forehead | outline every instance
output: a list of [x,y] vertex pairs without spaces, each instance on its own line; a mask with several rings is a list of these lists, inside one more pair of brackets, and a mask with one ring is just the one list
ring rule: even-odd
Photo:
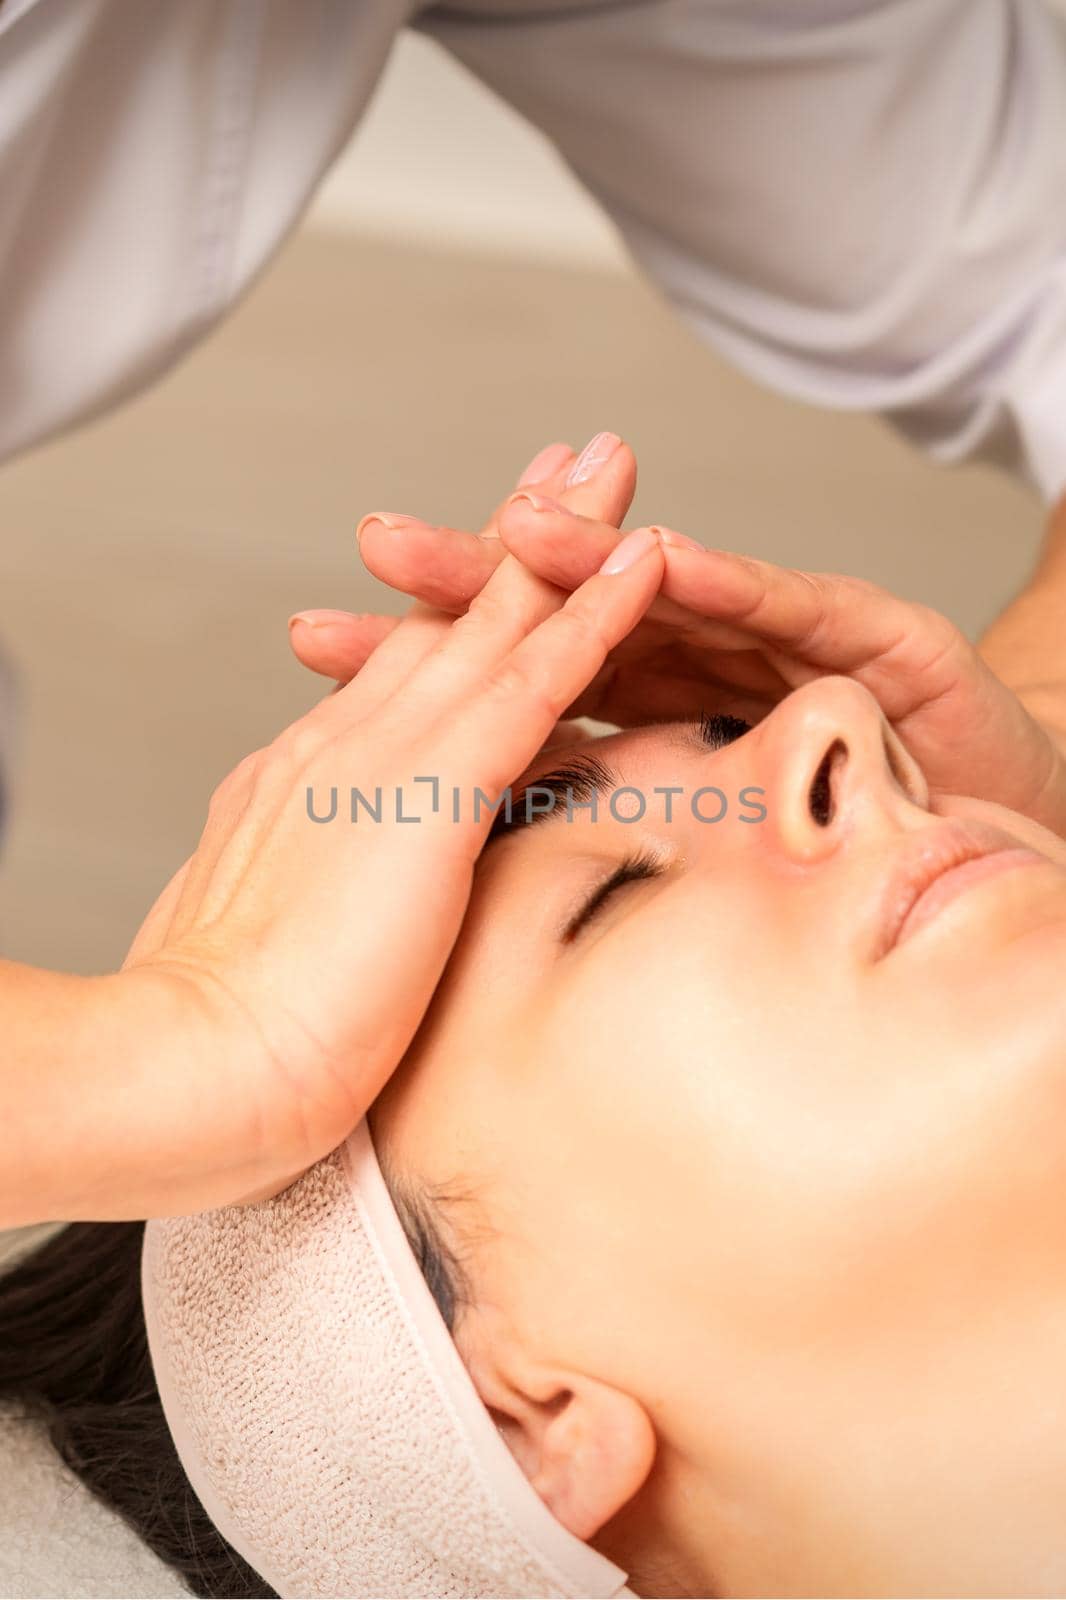
[[[571,787],[596,790],[605,801],[612,790],[626,786],[638,786],[647,781],[660,782],[675,775],[666,771],[666,763],[672,756],[677,774],[690,772],[689,761],[697,750],[706,750],[697,723],[663,722],[562,743],[540,752],[509,788],[512,803],[511,810],[520,824],[528,819],[528,808],[522,801],[533,789],[554,789],[559,807],[564,810]],[[502,827],[505,819],[498,815],[497,822]],[[540,811],[536,820],[545,820]]]
[[695,724],[690,722],[660,722],[558,744],[538,754],[516,781],[514,789],[537,781],[538,777],[582,754],[594,756],[613,765],[629,765],[672,749],[683,750],[691,745]]
[[[676,787],[675,779],[691,770],[689,763],[696,752],[708,749],[697,723],[654,723],[643,727],[580,740],[571,740],[542,751],[499,797],[482,859],[496,855],[499,841],[530,832],[559,834],[564,824],[601,822],[601,801],[616,822],[638,820],[647,810],[649,788],[658,791],[666,778]],[[665,763],[672,750],[675,766],[672,772]],[[624,801],[625,815],[614,809]]]

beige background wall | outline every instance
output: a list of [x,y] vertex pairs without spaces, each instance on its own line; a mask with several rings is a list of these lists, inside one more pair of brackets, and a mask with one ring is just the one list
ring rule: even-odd
[[433,246],[512,255],[522,259],[625,269],[626,257],[613,226],[595,206],[544,136],[431,40],[409,31],[398,38],[386,71],[358,131],[320,191],[310,219],[313,226]]
[[[0,947],[8,956],[86,971],[117,964],[150,900],[193,845],[211,787],[235,761],[308,705],[315,688],[288,659],[285,620],[292,610],[314,604],[399,609],[399,599],[359,574],[352,529],[361,513],[378,506],[475,526],[538,445],[561,436],[577,445],[604,426],[624,433],[637,450],[643,475],[633,519],[669,522],[710,542],[797,565],[857,572],[939,606],[974,633],[1025,577],[1039,538],[1040,508],[1023,490],[982,468],[946,471],[918,459],[870,419],[823,415],[754,389],[695,342],[642,282],[619,266],[611,235],[534,139],[514,161],[543,163],[529,183],[554,221],[535,245],[490,198],[508,183],[493,139],[459,140],[447,168],[467,196],[468,218],[447,231],[429,207],[419,142],[399,143],[387,104],[337,174],[306,228],[228,325],[156,390],[110,418],[0,471],[0,637],[20,666],[24,713],[15,813],[0,875]],[[408,199],[390,216],[380,168],[359,177],[374,139],[406,175]],[[413,72],[436,71],[416,48]]]

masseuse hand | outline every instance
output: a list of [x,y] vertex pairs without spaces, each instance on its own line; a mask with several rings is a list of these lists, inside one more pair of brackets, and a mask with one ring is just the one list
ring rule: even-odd
[[[192,1210],[273,1193],[345,1138],[399,1061],[424,1014],[462,923],[478,854],[493,820],[487,806],[474,818],[474,790],[496,796],[521,773],[550,733],[561,710],[578,696],[650,603],[664,571],[661,546],[646,532],[612,554],[623,570],[590,577],[570,595],[534,577],[513,557],[499,564],[463,618],[415,605],[351,682],[238,767],[216,792],[198,849],[154,907],[114,985],[139,986],[146,1025],[168,1019],[150,1082],[138,1081],[126,1063],[115,1063],[123,1089],[93,1139],[134,1143],[152,1159],[113,1164],[93,1215],[135,1217]],[[382,821],[350,820],[351,787],[382,806]],[[307,814],[308,789],[318,815],[328,815],[334,787],[339,807],[334,821],[316,824]],[[397,821],[396,790],[402,790],[402,814],[423,819],[416,825]],[[433,812],[431,783],[439,781],[439,809]],[[452,791],[460,793],[459,821],[453,815]],[[121,1171],[134,1174],[120,1194]]]
[[[359,530],[368,566],[394,588],[452,613],[463,611],[507,553],[500,541],[500,520],[509,503],[503,499],[478,533],[438,528],[405,515],[378,513],[364,517]],[[636,461],[630,449],[614,434],[595,435],[579,454],[563,443],[550,444],[537,453],[519,476],[516,487],[558,497],[560,502],[580,514],[620,526],[631,504],[636,484]],[[397,626],[399,618],[366,613],[355,616],[342,610],[318,609],[298,613],[290,622],[290,640],[296,656],[314,671],[347,682],[377,644]]]
[[[1066,742],[1049,730],[991,670],[960,630],[941,614],[855,577],[797,571],[698,544],[662,529],[667,551],[662,594],[567,711],[624,725],[722,710],[757,722],[794,688],[822,674],[848,674],[867,686],[924,770],[933,793],[963,794],[1003,803],[1066,835]],[[580,583],[622,536],[609,521],[580,515],[539,487],[513,495],[497,515],[498,541],[483,541],[450,529],[420,525],[387,535],[379,522],[364,523],[360,547],[366,564],[378,577],[414,596],[432,592],[438,604],[460,609],[506,550],[513,552],[541,576],[566,589]],[[293,629],[293,646],[303,663],[344,680],[358,670],[371,642],[392,619],[353,617],[331,612],[327,629]],[[329,633],[329,657],[318,644]]]

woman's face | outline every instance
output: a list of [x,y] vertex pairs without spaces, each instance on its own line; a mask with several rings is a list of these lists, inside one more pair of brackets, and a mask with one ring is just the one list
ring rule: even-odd
[[[640,1402],[656,1434],[656,1465],[629,1507],[639,1538],[615,1518],[602,1544],[652,1543],[673,1558],[679,1582],[718,1592],[1057,1592],[1066,1575],[1066,1453],[1066,844],[996,805],[929,796],[921,774],[864,688],[828,677],[795,692],[753,730],[707,745],[693,725],[658,726],[543,754],[524,781],[593,756],[645,799],[644,817],[632,792],[567,814],[504,830],[483,853],[464,931],[409,1059],[375,1108],[374,1131],[397,1171],[463,1196],[451,1210],[474,1293],[456,1337],[490,1404],[490,1365],[584,1374]],[[908,920],[900,921],[924,884],[965,857],[981,857],[929,887]],[[633,874],[603,898],[603,885],[634,861]]]

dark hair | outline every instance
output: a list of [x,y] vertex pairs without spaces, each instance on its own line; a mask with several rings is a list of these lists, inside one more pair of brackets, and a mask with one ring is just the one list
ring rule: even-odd
[[275,1594],[218,1532],[195,1495],[182,1468],[164,1416],[151,1367],[140,1294],[140,1262],[144,1223],[72,1223],[0,1275],[0,1395],[41,1418],[59,1455],[96,1497],[119,1514],[162,1561],[174,1568],[194,1595],[229,1600]]
[[[187,1480],[165,1419],[150,1362],[140,1291],[140,1264],[144,1223],[71,1223],[7,1269],[0,1266],[0,1397],[43,1419],[56,1452],[97,1498],[120,1515],[157,1556],[176,1571],[193,1594],[217,1600],[274,1599],[274,1593],[215,1528]],[[393,1196],[405,1233],[450,1331],[462,1298],[462,1273],[441,1235],[433,1204],[392,1181]]]
[[380,1168],[408,1243],[450,1334],[454,1335],[459,1311],[470,1302],[469,1280],[454,1244],[456,1233],[448,1220],[456,1207],[471,1196],[457,1189],[414,1187],[393,1169],[387,1147],[378,1147],[377,1154]]

